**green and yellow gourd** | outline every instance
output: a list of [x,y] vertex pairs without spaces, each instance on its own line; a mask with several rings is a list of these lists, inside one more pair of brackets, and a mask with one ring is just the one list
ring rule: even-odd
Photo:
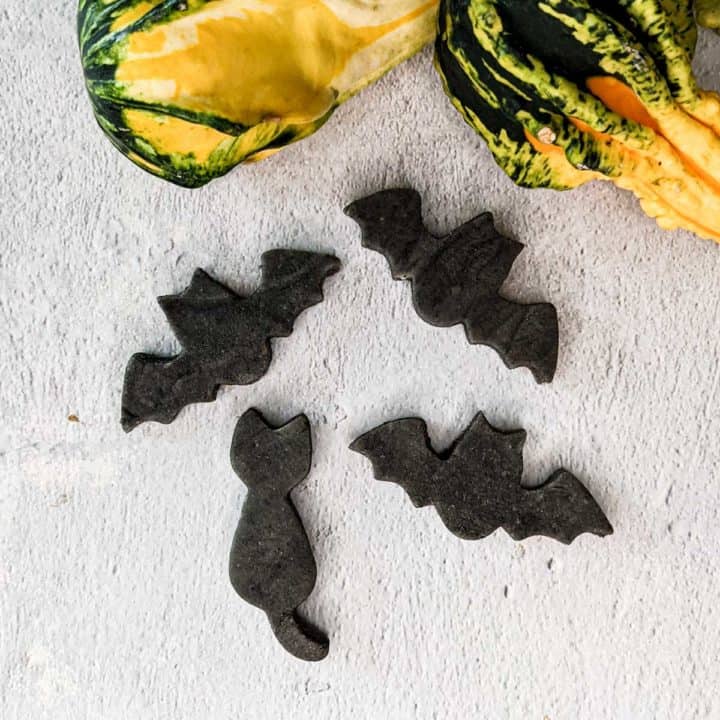
[[259,159],[318,130],[339,104],[434,39],[438,0],[80,0],[78,26],[80,46],[87,87],[99,124],[119,150],[144,169],[183,186],[196,187],[227,172],[240,162]]
[[436,44],[436,63],[453,104],[487,143],[497,162],[516,183],[525,187],[572,188],[594,179],[610,180],[637,196],[644,210],[665,229],[683,228],[720,242],[720,95],[699,89],[690,67],[696,44],[697,23],[717,28],[720,3],[673,0],[442,0]]

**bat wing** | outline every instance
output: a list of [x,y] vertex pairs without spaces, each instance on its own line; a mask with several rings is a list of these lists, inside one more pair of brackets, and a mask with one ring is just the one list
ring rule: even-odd
[[417,191],[408,188],[385,190],[353,202],[345,208],[345,213],[359,224],[362,234],[362,246],[380,253],[387,259],[394,279],[406,279],[410,277],[422,251],[422,241],[431,238],[422,221],[421,198]]
[[548,382],[553,378],[557,363],[558,347],[558,323],[556,309],[549,303],[523,304],[505,299],[499,292],[523,245],[498,233],[490,213],[484,213],[453,231],[443,242],[442,247],[413,282],[413,298],[418,314],[429,323],[443,327],[463,323],[469,343],[489,345],[498,353],[509,368],[524,366],[530,369],[538,382]]
[[262,282],[260,287],[252,297],[266,337],[285,337],[291,334],[296,318],[306,309],[321,302],[323,298],[323,284],[326,279],[340,270],[340,262],[335,256],[310,252],[276,249],[264,253],[262,257]]
[[386,423],[366,433],[355,440],[350,446],[351,450],[361,453],[371,461],[375,479],[399,484],[406,491],[416,508],[432,504],[433,479],[440,460],[430,446],[425,422],[419,418],[407,418]]
[[138,352],[131,357],[126,368],[123,386],[121,412],[121,425],[127,433],[145,421],[152,421],[169,425],[186,404],[212,401],[216,398],[218,384],[200,368],[184,353],[172,358],[163,358]]
[[463,322],[469,343],[487,345],[495,350],[508,368],[527,367],[539,384],[552,381],[557,367],[559,339],[558,319],[555,307],[549,303],[520,304],[499,296],[485,298],[476,304]]
[[587,488],[567,470],[559,469],[544,484],[536,488],[523,490],[516,520],[502,526],[514,540],[521,540],[534,535],[544,535],[569,545],[575,538],[584,533],[590,533],[600,536],[612,535],[613,529],[607,518]]
[[522,252],[524,245],[501,234],[496,229],[492,213],[485,212],[458,227],[444,240],[445,248],[443,255],[451,263],[455,260],[455,275],[459,283],[469,290],[474,290],[476,297],[479,289],[484,294],[497,294],[508,275],[518,255]]

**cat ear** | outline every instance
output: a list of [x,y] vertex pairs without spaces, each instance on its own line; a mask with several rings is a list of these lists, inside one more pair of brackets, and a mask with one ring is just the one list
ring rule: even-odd
[[299,415],[284,425],[277,427],[271,426],[257,409],[249,409],[238,421],[234,434],[231,449],[231,463],[234,470],[247,486],[258,490],[285,495],[296,485],[304,479],[310,470],[312,450],[309,420],[303,415]]

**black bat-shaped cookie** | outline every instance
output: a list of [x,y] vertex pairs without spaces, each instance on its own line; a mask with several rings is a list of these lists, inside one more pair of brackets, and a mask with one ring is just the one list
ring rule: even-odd
[[290,491],[307,476],[311,462],[311,439],[308,419],[302,414],[280,427],[272,427],[257,410],[250,409],[238,420],[232,443],[231,462],[234,470],[249,489],[232,545],[229,568],[231,583],[238,594],[246,601],[264,611],[278,640],[287,651],[303,660],[316,661],[324,658],[328,651],[328,639],[298,615],[297,608],[312,592],[316,579],[316,567],[311,547],[299,516],[289,496]]
[[379,192],[352,203],[344,211],[361,226],[363,246],[381,253],[387,258],[394,280],[411,280],[414,305],[421,318],[430,324],[445,327],[463,323],[469,343],[488,345],[496,351],[509,368],[528,367],[538,383],[551,382],[555,372],[558,352],[558,323],[555,307],[549,303],[521,304],[505,299],[499,293],[514,261],[524,246],[496,232],[491,213],[485,213],[471,220],[441,239],[431,235],[423,225],[420,195],[414,189],[393,189]]
[[144,421],[170,423],[184,406],[193,403],[214,401],[219,385],[230,384],[244,385],[258,381],[268,370],[272,358],[271,337],[289,337],[298,314],[323,300],[322,287],[325,279],[339,270],[340,264],[336,257],[318,253],[276,249],[262,254],[262,279],[259,288],[247,297],[237,294],[215,280],[202,270],[196,270],[189,287],[181,294],[158,297],[158,301],[183,349],[175,357],[162,357],[140,353],[132,356],[126,370],[123,389],[121,423],[127,433]]
[[470,425],[448,450],[436,454],[430,443],[425,422],[419,418],[401,419],[383,424],[356,439],[349,447],[371,459],[376,479],[397,483],[405,490],[416,507],[434,506],[445,525],[457,536],[471,540],[483,538],[502,527],[515,541],[534,535],[544,535],[569,545],[578,535],[586,532],[604,536],[612,533],[612,527],[591,494],[579,480],[566,470],[559,469],[541,486],[527,489],[521,485],[523,466],[522,452],[526,436],[525,430],[505,432],[494,429],[480,412]]

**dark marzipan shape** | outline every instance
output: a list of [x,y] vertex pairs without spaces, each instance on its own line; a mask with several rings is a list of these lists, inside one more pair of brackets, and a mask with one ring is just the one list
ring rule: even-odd
[[126,368],[122,399],[121,425],[127,433],[146,420],[169,424],[187,404],[214,401],[220,385],[244,385],[256,382],[267,372],[272,358],[271,338],[290,336],[297,315],[323,300],[322,286],[326,278],[339,270],[340,264],[335,256],[276,248],[261,255],[262,279],[259,288],[247,297],[239,295],[215,280],[201,269],[197,269],[188,288],[180,294],[159,297],[158,301],[183,349],[175,357],[162,357],[140,353],[132,356]]
[[535,535],[543,535],[568,544],[584,532],[606,537],[614,531],[601,509],[585,486],[567,470],[559,469],[541,486],[527,489],[521,485],[523,466],[522,452],[526,437],[524,429],[504,433],[490,425],[482,413],[478,413],[470,425],[449,449],[441,453],[435,452],[430,443],[425,422],[418,417],[391,421],[369,431],[354,441],[350,448],[371,460],[376,479],[396,483],[404,489],[416,507],[434,506],[444,523],[455,535],[468,540],[482,539],[501,527],[516,541]]
[[241,598],[265,612],[275,635],[285,650],[302,660],[319,661],[328,653],[328,640],[322,633],[298,615],[297,608],[312,592],[316,579],[316,567],[312,550],[301,520],[289,496],[290,491],[306,477],[310,469],[312,449],[309,423],[305,415],[299,415],[281,427],[271,427],[259,411],[250,408],[239,420],[234,433],[231,450],[231,466],[248,488],[239,523],[233,539],[229,567],[231,584]]
[[494,349],[509,368],[528,367],[538,383],[551,382],[556,369],[558,352],[558,322],[555,307],[549,303],[521,304],[505,299],[499,292],[515,260],[524,246],[496,232],[491,213],[483,213],[441,238],[431,235],[423,225],[420,195],[414,189],[391,189],[376,193],[352,203],[344,211],[361,226],[363,247],[382,253],[388,260],[394,280],[411,280],[414,305],[419,316],[432,325],[446,327],[463,323],[469,343],[488,345]]

